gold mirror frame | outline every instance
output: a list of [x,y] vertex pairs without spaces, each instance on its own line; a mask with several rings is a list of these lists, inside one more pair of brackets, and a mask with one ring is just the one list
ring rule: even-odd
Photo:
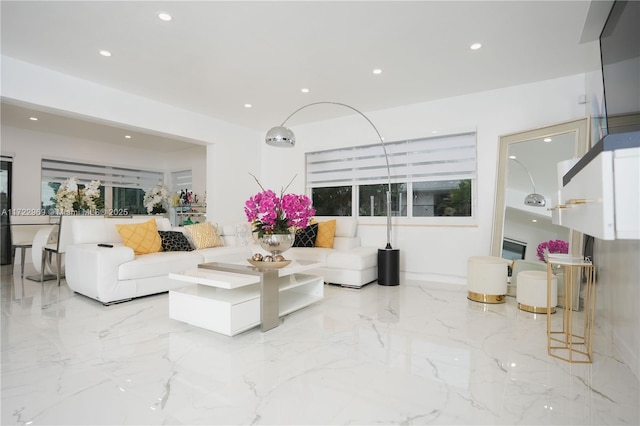
[[[504,232],[506,201],[506,181],[509,147],[513,144],[563,134],[575,132],[574,155],[579,158],[583,156],[588,150],[590,145],[590,138],[589,134],[591,129],[590,118],[586,117],[579,119],[560,123],[520,132],[500,136],[498,158],[494,217],[492,234],[491,255],[501,257]],[[570,241],[571,253],[577,255],[582,254],[582,233],[570,231]],[[549,164],[550,173],[556,173],[557,164]],[[548,204],[545,208],[553,207]]]

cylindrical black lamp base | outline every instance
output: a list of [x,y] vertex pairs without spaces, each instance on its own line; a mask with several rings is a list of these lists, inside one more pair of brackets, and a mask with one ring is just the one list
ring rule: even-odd
[[400,281],[400,249],[378,249],[378,285],[393,286],[399,285]]

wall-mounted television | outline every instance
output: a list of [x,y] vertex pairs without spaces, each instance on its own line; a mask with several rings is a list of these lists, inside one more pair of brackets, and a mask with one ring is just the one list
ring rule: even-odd
[[604,105],[606,124],[604,130],[604,135],[563,177],[563,186],[567,185],[575,175],[602,152],[635,147],[640,147],[640,1],[624,1],[616,0],[613,4],[599,40],[600,44],[602,73],[604,93]]
[[600,47],[606,118],[606,134],[624,133],[640,131],[640,1],[623,1],[617,0],[613,4],[600,36]]

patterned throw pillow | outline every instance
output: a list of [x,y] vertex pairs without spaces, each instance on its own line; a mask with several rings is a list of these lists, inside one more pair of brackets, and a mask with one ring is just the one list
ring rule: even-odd
[[161,239],[157,229],[156,219],[150,219],[149,221],[135,224],[116,224],[118,232],[122,238],[125,246],[132,248],[136,255],[158,252],[162,249]]
[[318,229],[318,223],[307,226],[303,229],[296,230],[295,241],[294,239],[293,247],[314,247],[315,245]]
[[323,222],[318,222],[318,232],[315,244],[315,247],[333,248],[333,244],[335,235],[336,225],[336,219]]
[[163,251],[190,251],[194,250],[186,237],[182,232],[176,231],[157,231],[160,235],[162,242],[162,247]]
[[202,223],[184,226],[184,228],[196,249],[200,249],[212,247],[224,246],[224,243],[222,239],[218,234],[217,227],[210,223],[206,222],[207,223]]

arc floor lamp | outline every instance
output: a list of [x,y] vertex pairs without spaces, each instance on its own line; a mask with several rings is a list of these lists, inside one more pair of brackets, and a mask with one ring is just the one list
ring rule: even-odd
[[391,245],[391,183],[389,161],[385,145],[382,136],[371,120],[363,113],[357,109],[344,103],[324,101],[307,104],[299,108],[292,113],[283,121],[281,125],[271,128],[266,135],[266,144],[277,147],[291,147],[295,146],[295,134],[288,128],[284,127],[288,120],[297,113],[302,110],[312,106],[324,104],[336,105],[348,108],[355,112],[365,119],[374,129],[379,139],[383,149],[387,170],[388,184],[386,195],[387,225],[387,240],[385,249],[378,249],[378,285],[394,286],[399,284],[399,249],[393,249]]
[[529,170],[525,167],[523,163],[514,158],[510,157],[508,158],[521,166],[527,173],[532,185],[533,189],[533,193],[529,194],[525,197],[524,204],[528,206],[537,207],[544,207],[546,204],[546,200],[544,196],[537,193],[534,181],[532,176]]

